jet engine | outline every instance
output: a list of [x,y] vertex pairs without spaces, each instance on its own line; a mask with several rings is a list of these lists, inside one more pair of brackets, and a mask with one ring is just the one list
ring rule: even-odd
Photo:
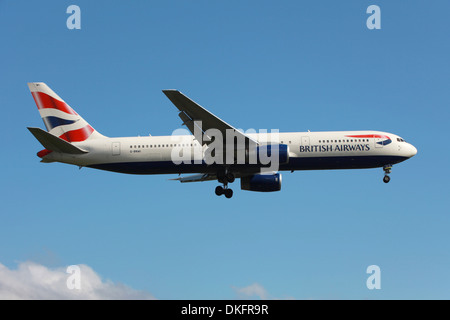
[[280,173],[273,174],[257,174],[249,176],[243,177],[241,179],[241,189],[243,190],[263,192],[267,192],[280,191],[281,189],[281,183],[282,177]]

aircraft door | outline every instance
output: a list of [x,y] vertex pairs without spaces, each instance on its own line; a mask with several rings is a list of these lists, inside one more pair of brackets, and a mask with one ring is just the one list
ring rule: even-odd
[[115,156],[120,155],[120,142],[113,142],[112,145],[112,155]]

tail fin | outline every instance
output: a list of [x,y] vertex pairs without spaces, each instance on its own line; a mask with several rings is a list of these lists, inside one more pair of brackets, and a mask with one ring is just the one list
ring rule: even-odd
[[62,99],[44,83],[40,82],[34,82],[32,83],[28,83],[29,88],[37,106],[48,132],[68,142],[80,142],[88,139],[101,138],[105,138],[91,126],[79,115]]

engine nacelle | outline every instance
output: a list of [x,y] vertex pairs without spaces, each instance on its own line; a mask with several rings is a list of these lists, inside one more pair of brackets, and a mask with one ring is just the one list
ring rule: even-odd
[[282,177],[280,173],[274,174],[256,174],[251,176],[243,177],[241,179],[241,189],[243,190],[263,192],[267,192],[280,191],[281,187]]

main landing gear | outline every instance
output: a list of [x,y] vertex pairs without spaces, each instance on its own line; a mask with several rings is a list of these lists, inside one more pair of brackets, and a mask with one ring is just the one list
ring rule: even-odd
[[385,171],[385,176],[383,177],[383,181],[384,183],[388,183],[390,182],[390,178],[389,174],[391,173],[392,165],[386,165],[383,167],[384,173]]
[[225,184],[224,187],[220,186],[217,186],[215,190],[215,192],[217,196],[222,196],[220,195],[224,194],[226,198],[231,198],[233,195],[233,190],[228,188],[227,184],[226,186]]
[[228,183],[231,183],[235,181],[235,179],[234,175],[230,172],[226,172],[223,174],[218,174],[218,181],[223,184],[223,188],[222,186],[217,186],[215,189],[215,194],[218,196],[222,196],[220,195],[224,194],[226,198],[231,198],[233,195],[233,190],[228,188]]

